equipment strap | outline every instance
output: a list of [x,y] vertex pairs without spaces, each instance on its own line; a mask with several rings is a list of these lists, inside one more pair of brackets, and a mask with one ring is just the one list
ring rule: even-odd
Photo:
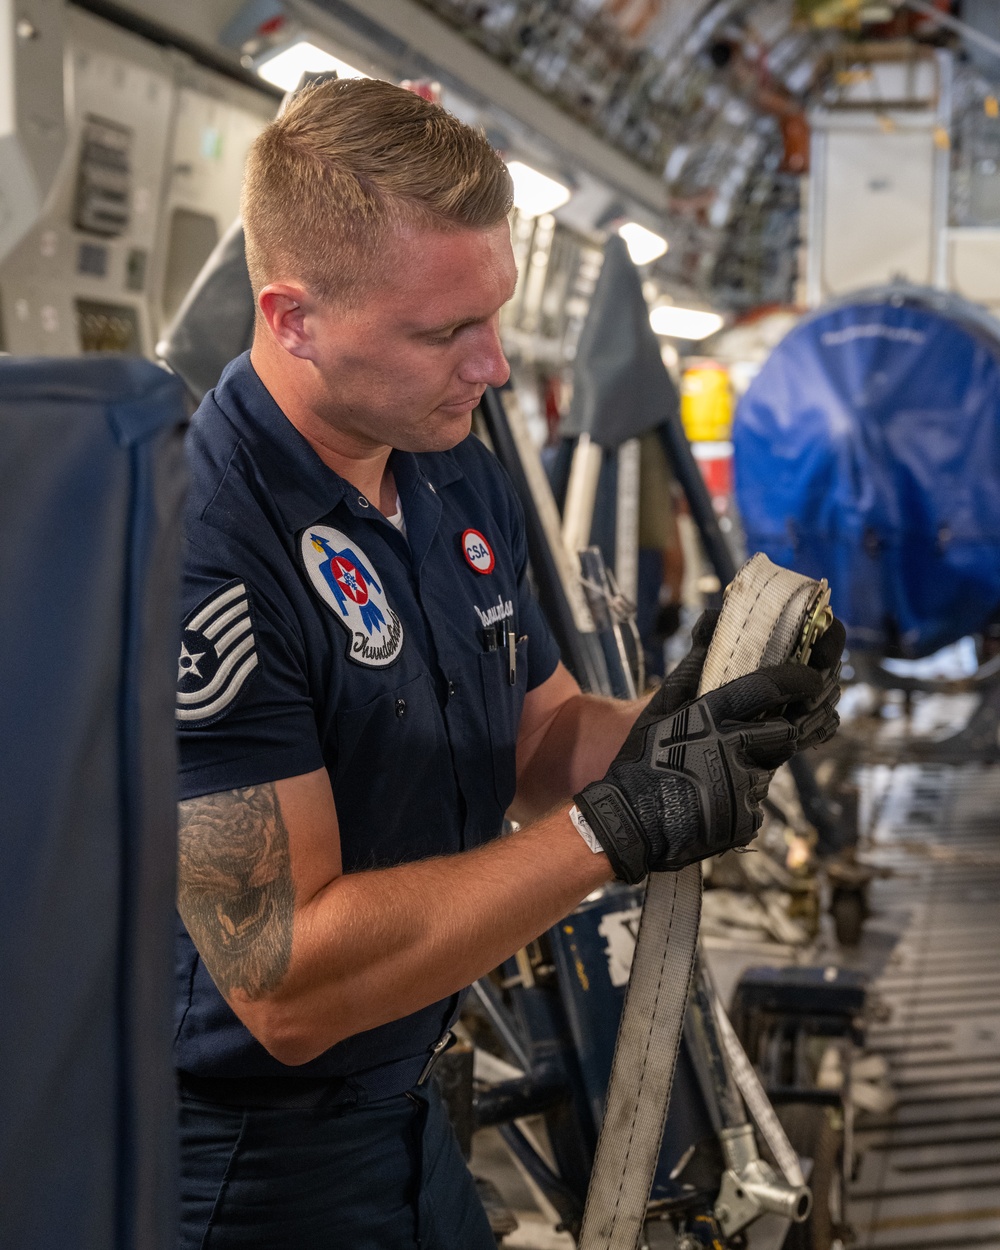
[[[615,1050],[602,1125],[594,1161],[578,1250],[635,1250],[640,1239],[662,1139],[695,959],[701,906],[702,872],[698,863],[674,873],[653,873],[649,879]],[[828,598],[826,585],[777,566],[760,553],[745,564],[730,584],[703,670],[699,695],[763,667],[796,658],[806,661],[813,638],[820,629]],[[791,1165],[790,1146],[781,1151],[783,1165]]]

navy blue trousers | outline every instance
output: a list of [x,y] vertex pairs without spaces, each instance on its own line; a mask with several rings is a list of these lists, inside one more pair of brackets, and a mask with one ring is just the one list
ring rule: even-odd
[[282,1109],[218,1105],[182,1092],[180,1096],[181,1158],[181,1213],[180,1250],[441,1250],[495,1250],[496,1242],[434,1083],[426,1087],[359,1107]]

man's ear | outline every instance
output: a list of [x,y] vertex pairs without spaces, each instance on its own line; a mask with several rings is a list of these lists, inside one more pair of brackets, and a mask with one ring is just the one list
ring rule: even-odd
[[309,321],[307,314],[312,308],[312,299],[304,288],[296,284],[277,282],[266,285],[259,293],[257,302],[260,313],[276,343],[293,356],[304,359],[313,359],[314,349]]

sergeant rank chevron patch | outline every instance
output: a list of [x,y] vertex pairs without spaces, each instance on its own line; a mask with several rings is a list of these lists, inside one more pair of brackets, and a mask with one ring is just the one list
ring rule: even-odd
[[227,584],[197,607],[184,624],[178,667],[177,720],[184,723],[211,721],[224,713],[259,664],[252,624],[249,599],[243,581],[235,581]]

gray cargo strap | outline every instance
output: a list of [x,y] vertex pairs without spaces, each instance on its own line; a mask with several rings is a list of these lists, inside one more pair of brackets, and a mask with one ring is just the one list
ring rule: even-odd
[[[635,1250],[640,1239],[662,1139],[688,995],[693,974],[701,907],[702,873],[698,863],[674,873],[653,873],[649,879],[613,1061],[604,1115],[588,1192],[578,1250]],[[829,621],[826,585],[777,566],[758,553],[742,567],[726,591],[723,608],[703,670],[699,695],[762,667],[796,658],[806,661],[813,639]],[[781,1164],[798,1173],[798,1162],[775,1118],[767,1126],[769,1139],[776,1124],[782,1140],[775,1152]]]

